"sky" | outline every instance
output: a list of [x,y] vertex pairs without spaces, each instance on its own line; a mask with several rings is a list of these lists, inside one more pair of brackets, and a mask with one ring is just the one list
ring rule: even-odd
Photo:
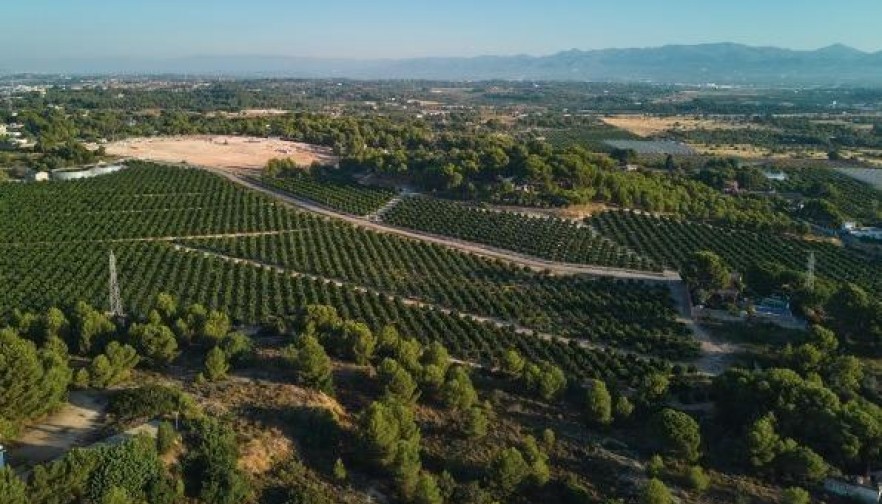
[[271,55],[370,59],[430,56],[458,56],[528,54],[542,55],[575,48],[584,50],[617,47],[636,47],[713,42],[731,42],[809,50],[840,42],[866,51],[882,51],[882,0],[359,0],[11,0],[4,3],[0,17],[0,47],[19,58],[165,58],[210,55]]

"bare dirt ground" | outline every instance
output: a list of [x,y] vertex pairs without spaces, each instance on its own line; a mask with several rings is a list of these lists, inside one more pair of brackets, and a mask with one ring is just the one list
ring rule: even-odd
[[108,144],[104,147],[109,155],[169,163],[184,163],[209,167],[232,172],[254,174],[260,171],[269,160],[276,158],[292,158],[298,165],[308,166],[314,162],[333,165],[337,163],[337,159],[328,148],[307,144],[267,138],[213,135],[193,136],[160,137],[148,138],[133,138]]
[[225,112],[209,113],[205,115],[208,117],[220,116],[230,118],[240,118],[269,117],[291,114],[291,111],[280,109],[247,109],[236,112]]
[[827,153],[820,150],[803,149],[797,150],[789,150],[777,152],[773,152],[766,148],[747,144],[733,144],[713,145],[690,143],[688,144],[698,153],[702,155],[710,155],[726,157],[736,157],[752,159],[795,159],[793,158],[816,160],[823,160],[827,159]]
[[709,119],[692,116],[668,116],[664,117],[632,114],[611,116],[600,118],[604,123],[625,130],[642,137],[652,137],[670,131],[686,131],[700,129],[712,130],[731,129],[761,128],[747,123],[720,119]]
[[92,437],[101,429],[106,402],[100,393],[83,391],[70,392],[69,402],[58,411],[41,422],[26,429],[9,451],[11,462],[17,466],[30,466],[52,460],[64,454],[71,448],[88,444],[93,441]]

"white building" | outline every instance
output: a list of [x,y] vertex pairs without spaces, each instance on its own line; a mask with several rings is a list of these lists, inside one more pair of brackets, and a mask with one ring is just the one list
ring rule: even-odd
[[787,181],[787,175],[783,172],[778,172],[764,171],[763,174],[766,179],[776,181]]
[[870,227],[859,227],[853,222],[845,222],[842,227],[842,230],[851,236],[860,239],[882,240],[882,228]]

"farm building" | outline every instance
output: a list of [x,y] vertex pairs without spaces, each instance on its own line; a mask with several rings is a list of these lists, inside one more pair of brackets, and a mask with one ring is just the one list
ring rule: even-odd
[[68,170],[56,170],[51,173],[51,178],[54,180],[61,180],[61,181],[82,179],[105,175],[117,172],[125,168],[125,165],[105,165],[103,166],[97,166],[86,169]]
[[870,227],[862,227],[858,226],[853,222],[845,222],[842,227],[842,231],[854,238],[876,240],[882,240],[882,228]]
[[30,177],[32,181],[37,182],[42,182],[47,181],[51,178],[49,172],[44,171],[40,171],[31,174]]
[[762,171],[763,175],[767,180],[778,181],[782,182],[787,180],[787,176],[786,173],[782,172]]

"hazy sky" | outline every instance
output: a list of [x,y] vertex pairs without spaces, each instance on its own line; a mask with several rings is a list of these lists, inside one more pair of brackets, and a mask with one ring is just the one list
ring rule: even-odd
[[483,54],[546,54],[572,48],[643,47],[674,43],[729,42],[811,49],[839,42],[866,50],[882,50],[882,0],[336,0],[310,1],[288,0],[4,0],[0,20],[0,47],[19,58],[96,57],[119,56],[142,57],[249,54],[366,58],[424,56],[465,56]]

